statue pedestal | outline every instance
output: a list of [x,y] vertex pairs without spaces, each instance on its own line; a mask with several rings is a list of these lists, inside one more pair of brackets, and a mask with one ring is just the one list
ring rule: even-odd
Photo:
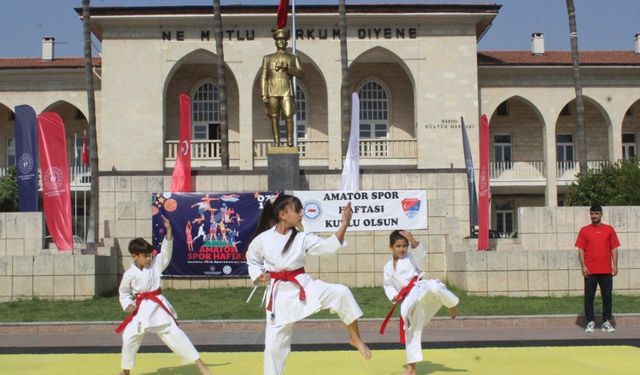
[[268,151],[268,189],[271,191],[300,190],[299,156],[298,151],[296,147],[270,147]]

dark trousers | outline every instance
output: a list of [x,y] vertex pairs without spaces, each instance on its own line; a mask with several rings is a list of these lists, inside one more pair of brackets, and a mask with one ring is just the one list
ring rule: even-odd
[[585,317],[587,322],[594,320],[594,300],[597,287],[599,284],[603,302],[603,320],[612,320],[612,298],[613,276],[610,274],[594,274],[592,275],[588,275],[584,280],[584,301]]

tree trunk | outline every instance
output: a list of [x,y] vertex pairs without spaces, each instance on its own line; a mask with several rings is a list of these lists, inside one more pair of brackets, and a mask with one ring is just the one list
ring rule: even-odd
[[341,133],[342,157],[346,156],[350,132],[350,120],[351,116],[350,109],[351,108],[349,87],[348,66],[347,39],[347,25],[345,0],[339,0],[339,19],[340,41],[340,49],[342,72],[341,97]]
[[582,92],[582,86],[580,74],[580,68],[578,50],[578,43],[574,1],[572,0],[566,0],[566,4],[568,13],[570,33],[571,51],[573,70],[573,78],[576,97],[577,138],[577,142],[579,158],[579,171],[581,175],[585,175],[588,171],[587,162],[587,156],[586,137],[584,113],[584,106]]
[[217,60],[217,68],[220,108],[220,142],[221,162],[223,170],[229,170],[229,150],[227,108],[227,94],[224,65],[224,55],[222,39],[222,30],[221,13],[220,0],[213,0],[215,41]]
[[99,240],[100,227],[99,216],[99,187],[98,164],[98,154],[96,124],[94,83],[93,78],[92,52],[90,22],[90,0],[82,0],[82,15],[84,46],[84,59],[86,86],[88,105],[89,150],[91,183],[89,219],[89,235],[86,241],[93,244],[98,244]]

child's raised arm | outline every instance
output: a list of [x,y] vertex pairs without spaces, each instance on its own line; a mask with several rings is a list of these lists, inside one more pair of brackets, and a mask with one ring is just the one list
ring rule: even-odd
[[173,246],[172,240],[173,240],[171,223],[168,218],[163,215],[160,216],[162,220],[165,228],[166,233],[164,241],[163,240],[161,250],[156,260],[157,267],[158,265],[162,271],[167,268],[172,258]]

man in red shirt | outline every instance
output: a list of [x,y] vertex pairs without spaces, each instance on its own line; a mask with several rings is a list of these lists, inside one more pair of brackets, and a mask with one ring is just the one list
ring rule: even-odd
[[600,285],[603,304],[603,318],[602,331],[616,332],[611,322],[612,316],[612,298],[613,276],[617,276],[618,250],[620,244],[614,228],[601,222],[602,214],[602,207],[594,204],[590,209],[591,224],[581,228],[575,244],[579,251],[579,257],[584,278],[584,300],[585,316],[587,324],[584,332],[591,333],[595,329],[593,304],[597,286]]

